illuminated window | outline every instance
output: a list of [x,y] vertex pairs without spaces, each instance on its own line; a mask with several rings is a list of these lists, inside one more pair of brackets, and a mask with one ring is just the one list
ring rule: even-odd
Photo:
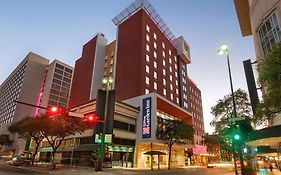
[[149,55],[146,54],[146,61],[149,62]]
[[146,51],[149,52],[149,46],[150,45],[146,44]]
[[146,34],[146,39],[149,43],[150,39],[149,36],[150,35]]
[[158,83],[154,82],[154,89],[157,90],[157,84]]
[[167,86],[166,85],[166,81],[167,80],[163,79],[163,85]]
[[163,60],[163,66],[167,65],[165,64],[165,60]]
[[149,77],[146,77],[146,84],[149,85]]
[[171,58],[169,58],[169,62],[171,65],[172,61]]
[[154,48],[157,49],[157,45],[155,41],[154,44]]
[[166,72],[164,68],[163,71],[163,75],[166,75]]
[[146,27],[147,32],[150,32],[150,28],[147,24]]
[[154,35],[154,39],[157,40],[157,36],[155,32]]
[[169,55],[171,55],[171,50],[169,50]]
[[177,62],[177,57],[175,55],[174,58],[175,62]]
[[165,51],[162,52],[163,57],[165,57]]
[[147,89],[145,89],[145,94],[149,94],[149,90]]
[[171,96],[171,100],[173,100],[173,94],[169,95]]
[[166,49],[165,48],[165,44],[166,43],[162,42],[162,48]]
[[157,58],[157,54],[154,50],[154,57]]
[[154,70],[154,78],[157,79],[157,74]]
[[150,74],[149,73],[149,67],[150,66],[146,65],[146,73]]
[[163,93],[166,97],[166,89],[163,89]]

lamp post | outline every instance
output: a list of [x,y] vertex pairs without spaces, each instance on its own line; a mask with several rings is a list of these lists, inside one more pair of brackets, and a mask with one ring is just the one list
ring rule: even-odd
[[[226,55],[228,68],[229,79],[230,81],[231,92],[232,96],[233,108],[234,117],[237,118],[236,106],[234,94],[233,89],[232,77],[231,72],[229,57],[228,50],[228,45],[225,43],[221,45],[218,51],[218,54],[221,55]],[[235,142],[233,137],[231,137],[232,139],[232,149],[234,162],[235,168],[235,174],[238,175],[236,160],[235,155],[235,151],[234,142]],[[240,157],[241,171],[242,175],[244,175],[243,157],[242,156],[240,153],[240,152],[242,153],[240,149],[241,149],[239,145],[239,150],[238,150]],[[231,129],[233,129],[233,124],[231,124]]]
[[111,84],[113,83],[113,79],[110,77],[108,78],[104,78],[102,81],[105,86],[106,91],[105,108],[104,114],[103,127],[101,139],[101,144],[100,161],[100,169],[101,171],[103,167],[103,163],[105,152],[104,148],[105,146],[105,137],[106,127],[107,119],[108,107],[108,103],[109,91],[111,88]]

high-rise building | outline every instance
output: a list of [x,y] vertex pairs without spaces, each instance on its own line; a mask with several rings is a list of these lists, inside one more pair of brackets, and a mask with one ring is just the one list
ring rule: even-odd
[[[12,122],[16,122],[22,119],[27,116],[33,116],[37,113],[35,107],[27,106],[14,101],[18,101],[38,105],[43,91],[44,85],[43,77],[44,77],[46,73],[49,60],[38,55],[34,53],[30,52],[23,60],[13,71],[0,86],[0,134],[4,133],[8,134],[8,128]],[[17,139],[14,134],[10,139],[14,140],[13,149],[17,152],[24,149],[24,141],[20,139]]]
[[[281,23],[281,1],[279,0],[261,1],[263,0],[234,0],[237,15],[240,26],[241,32],[243,37],[249,36],[253,36],[254,45],[256,54],[256,58],[258,62],[262,59],[265,59],[267,55],[268,55],[275,45],[281,41],[281,32],[280,27]],[[273,125],[277,125],[281,124],[281,114],[279,114],[270,121],[269,120],[269,124]]]
[[[197,111],[190,110],[189,99],[189,80],[187,74],[187,66],[190,62],[190,49],[188,44],[182,36],[175,38],[167,26],[147,0],[137,0],[112,20],[117,27],[117,33],[116,40],[107,45],[106,40],[103,35],[97,35],[84,46],[81,58],[76,61],[70,101],[70,106],[78,106],[96,97],[92,95],[98,88],[102,88],[102,77],[112,77],[114,82],[112,86],[116,91],[116,100],[139,108],[140,112],[136,122],[135,166],[143,168],[150,167],[151,157],[143,154],[147,151],[153,150],[167,152],[168,149],[156,135],[159,118],[178,119],[189,124],[193,123],[194,115],[198,116],[196,131],[196,141],[199,143],[204,131],[203,127],[203,115],[202,111],[200,90],[191,84],[192,87],[197,94],[195,103]],[[185,149],[193,149],[192,142],[185,145],[174,145],[172,152],[173,156],[172,161],[177,162],[177,166],[186,166]],[[96,47],[98,37],[103,37],[101,51]],[[167,163],[167,156],[162,156],[162,164]],[[94,54],[97,52],[104,52],[98,57]],[[95,66],[94,62],[99,62],[99,66]],[[97,84],[96,88],[92,87],[92,84]],[[99,77],[94,80],[94,76]],[[204,154],[207,152],[200,152]]]
[[[0,134],[4,133],[9,134],[8,127],[14,122],[16,122],[28,116],[30,117],[39,115],[41,113],[45,113],[45,111],[37,107],[31,106],[32,105],[44,107],[54,106],[67,107],[72,79],[73,68],[70,66],[58,60],[54,60],[50,65],[49,60],[34,53],[30,52],[23,60],[6,79],[0,86]],[[25,146],[25,141],[16,137],[15,135],[11,135],[11,139],[14,140],[12,148],[16,153],[22,153]],[[18,103],[16,101],[25,103],[29,105]]]
[[102,88],[102,81],[104,74],[104,70],[105,56],[107,41],[103,34],[97,34],[96,36],[83,46],[82,55],[76,62],[74,71],[73,80],[73,84],[71,88],[71,92],[70,96],[69,105],[70,107],[79,105],[89,101],[90,100],[95,99],[97,94],[97,90]]

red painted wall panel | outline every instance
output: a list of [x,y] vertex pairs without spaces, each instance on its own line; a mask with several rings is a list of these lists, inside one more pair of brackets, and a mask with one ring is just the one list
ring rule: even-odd
[[96,47],[97,36],[83,46],[82,56],[76,61],[75,66],[73,79],[69,103],[69,107],[77,106],[78,105],[87,102],[90,98],[90,94],[92,78],[94,62]]

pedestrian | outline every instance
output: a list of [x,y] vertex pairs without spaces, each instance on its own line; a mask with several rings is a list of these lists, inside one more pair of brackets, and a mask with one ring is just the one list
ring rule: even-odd
[[271,162],[269,162],[269,168],[272,173],[273,170],[273,166]]

